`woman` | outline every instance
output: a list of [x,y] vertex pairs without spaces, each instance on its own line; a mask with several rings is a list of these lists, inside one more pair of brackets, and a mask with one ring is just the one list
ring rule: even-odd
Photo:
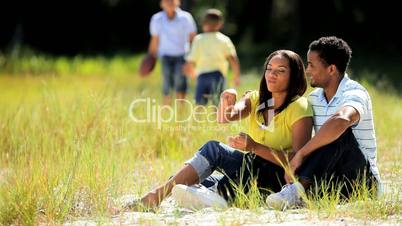
[[[206,186],[216,184],[219,193],[227,199],[233,198],[234,194],[233,183],[243,183],[248,190],[248,182],[251,177],[257,178],[257,186],[262,189],[268,189],[273,192],[278,192],[285,183],[284,170],[289,159],[311,138],[312,124],[312,109],[305,97],[301,97],[306,90],[307,84],[304,72],[304,66],[301,57],[290,50],[279,50],[272,53],[267,59],[264,65],[265,70],[260,83],[259,91],[248,92],[236,105],[236,92],[227,90],[222,93],[220,105],[218,111],[218,122],[225,123],[249,117],[250,123],[248,134],[243,133],[229,138],[229,146],[216,141],[209,141],[198,150],[194,157],[186,162],[183,168],[176,173],[169,181],[149,192],[141,198],[139,203],[147,207],[154,207],[159,205],[163,198],[170,194],[174,185],[178,184],[178,190],[183,189],[184,185],[191,185],[200,183]],[[210,175],[216,170],[220,171],[224,176],[219,178]],[[238,151],[236,149],[242,150],[246,153]]]

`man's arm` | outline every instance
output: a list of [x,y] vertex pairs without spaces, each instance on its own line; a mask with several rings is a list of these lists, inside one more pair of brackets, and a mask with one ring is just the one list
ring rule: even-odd
[[152,34],[150,41],[148,51],[148,53],[155,57],[157,57],[157,55],[159,44],[159,36],[153,35]]
[[326,121],[314,137],[300,150],[300,154],[304,157],[306,157],[313,152],[319,148],[323,146],[331,143],[337,139],[351,126],[355,124],[359,121],[360,117],[359,113],[354,107],[348,106],[344,106]]
[[228,60],[233,71],[233,79],[235,87],[240,85],[240,64],[237,56],[232,56],[232,55],[228,57]]
[[358,122],[360,118],[360,114],[354,107],[350,106],[344,106],[326,121],[320,129],[311,140],[298,151],[292,159],[290,163],[290,175],[286,174],[285,178],[288,184],[290,183],[296,170],[300,167],[304,159],[313,152],[319,148],[331,143],[340,137],[349,127],[354,125]]
[[195,36],[196,36],[196,32],[190,32],[189,35],[189,39],[190,45],[193,41]]

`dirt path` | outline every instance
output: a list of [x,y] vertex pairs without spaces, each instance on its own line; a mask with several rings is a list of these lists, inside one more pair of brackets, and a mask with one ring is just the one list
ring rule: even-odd
[[203,209],[195,212],[187,209],[178,208],[173,201],[169,199],[164,201],[158,213],[126,212],[108,219],[86,220],[84,219],[63,224],[66,226],[74,225],[76,226],[91,225],[182,225],[270,225],[301,225],[305,226],[310,225],[354,225],[358,226],[363,225],[402,225],[401,216],[397,215],[393,216],[386,220],[378,220],[356,219],[348,217],[340,217],[335,219],[331,218],[319,218],[312,213],[305,209],[291,210],[283,212],[270,210],[263,208],[255,210],[243,210],[236,208],[232,208],[225,210],[218,211],[210,208]]

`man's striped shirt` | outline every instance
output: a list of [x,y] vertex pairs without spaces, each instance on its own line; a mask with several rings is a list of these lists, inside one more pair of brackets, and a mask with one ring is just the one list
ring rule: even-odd
[[378,182],[381,183],[379,172],[377,165],[377,150],[376,139],[373,120],[372,107],[371,99],[366,89],[361,85],[355,81],[351,80],[346,74],[339,85],[336,94],[328,103],[325,97],[323,88],[317,88],[309,95],[309,99],[312,105],[314,114],[313,118],[314,124],[314,130],[316,134],[319,131],[322,125],[333,115],[344,106],[350,106],[356,109],[360,115],[360,119],[358,123],[352,127],[353,133],[359,144],[361,150],[368,161],[369,161],[371,170]]

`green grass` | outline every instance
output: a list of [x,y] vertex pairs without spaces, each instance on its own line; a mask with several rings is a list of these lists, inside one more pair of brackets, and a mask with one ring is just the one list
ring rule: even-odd
[[[245,123],[237,123],[230,125],[218,125],[213,122],[207,123],[198,123],[194,120],[183,123],[166,123],[159,129],[157,123],[134,123],[130,118],[128,112],[130,104],[135,99],[149,97],[159,103],[161,99],[159,68],[151,75],[144,79],[136,74],[139,57],[85,58],[54,58],[43,56],[10,59],[1,58],[0,95],[0,225],[18,224],[33,225],[40,223],[58,223],[78,217],[90,217],[111,216],[115,199],[125,194],[142,194],[170,176],[205,142],[212,139],[226,142],[226,137],[245,129]],[[312,200],[308,207],[309,213],[327,218],[342,216],[350,216],[359,218],[384,219],[401,213],[401,155],[402,115],[401,111],[402,101],[398,95],[383,89],[378,89],[363,81],[372,96],[379,151],[378,161],[384,181],[391,184],[392,191],[387,196],[377,200],[367,199],[367,195],[359,194],[347,209],[337,207],[336,195],[329,196],[327,200]],[[235,203],[235,207],[257,209],[263,203],[256,189],[251,189],[253,193],[248,196],[241,196]],[[247,74],[239,92],[258,87],[259,78]],[[142,109],[135,109],[136,116],[144,116]],[[194,94],[194,80],[189,86]],[[185,109],[181,114],[189,113]],[[194,99],[191,93],[189,99]]]

